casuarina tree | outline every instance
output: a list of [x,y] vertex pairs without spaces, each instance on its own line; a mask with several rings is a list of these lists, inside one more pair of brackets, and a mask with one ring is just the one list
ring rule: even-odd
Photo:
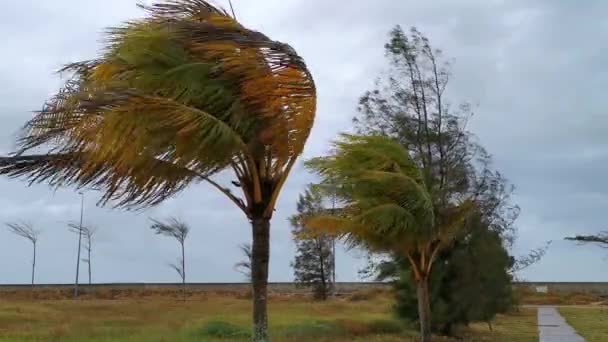
[[293,238],[296,246],[296,253],[295,258],[291,265],[294,269],[295,283],[305,286],[312,287],[315,299],[326,300],[333,284],[333,245],[335,239],[331,236],[324,234],[317,234],[313,236],[308,236],[305,231],[305,220],[309,217],[321,214],[328,211],[324,205],[324,196],[313,187],[309,187],[304,193],[300,195],[297,204],[297,213],[290,217]]
[[[62,71],[72,75],[61,90],[26,124],[18,143],[19,148],[14,155],[0,159],[0,174],[61,186],[91,187],[103,191],[101,202],[128,207],[143,207],[159,204],[195,182],[206,182],[222,193],[247,216],[252,228],[253,341],[268,341],[267,289],[270,223],[279,194],[309,135],[316,111],[316,91],[312,77],[303,60],[292,47],[245,27],[225,11],[203,0],[168,0],[142,6],[149,15],[109,30],[102,53],[96,59],[69,64]],[[39,147],[44,147],[42,154],[35,154]],[[227,174],[215,177],[223,171]]]

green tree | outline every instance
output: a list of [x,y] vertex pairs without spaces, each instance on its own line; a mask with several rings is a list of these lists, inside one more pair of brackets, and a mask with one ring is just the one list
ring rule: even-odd
[[351,243],[364,246],[373,251],[391,252],[408,260],[417,286],[418,309],[420,320],[422,341],[429,341],[431,317],[428,288],[428,281],[434,262],[440,251],[451,244],[455,235],[464,223],[471,205],[467,200],[456,202],[449,207],[442,208],[441,215],[442,221],[437,222],[432,198],[424,181],[424,177],[403,146],[392,139],[380,136],[362,136],[342,135],[342,139],[335,142],[332,154],[326,157],[315,158],[306,164],[320,175],[322,182],[328,179],[336,179],[342,185],[339,193],[344,204],[338,215],[321,215],[308,219],[306,225],[314,232],[329,232],[341,236]]
[[[373,88],[361,97],[359,105],[359,114],[354,120],[358,133],[388,136],[399,142],[407,152],[415,165],[419,168],[433,205],[436,227],[430,230],[441,230],[441,225],[454,221],[452,214],[454,204],[467,199],[479,213],[491,232],[495,232],[507,248],[512,244],[515,234],[514,223],[519,214],[519,207],[510,203],[510,196],[513,190],[501,174],[492,168],[490,156],[467,128],[467,123],[472,114],[471,106],[466,103],[454,106],[446,99],[445,94],[451,76],[449,63],[445,62],[442,52],[432,47],[428,38],[413,27],[408,34],[398,25],[390,33],[389,41],[385,46],[389,67]],[[401,273],[400,278],[407,281],[418,276],[413,268],[410,275]],[[445,249],[433,259],[442,259],[446,254]],[[432,283],[431,288],[442,285]]]
[[[511,309],[514,303],[511,288],[511,277],[508,271],[511,266],[511,259],[499,235],[490,229],[488,225],[482,221],[480,215],[475,215],[469,220],[452,247],[443,251],[437,261],[430,278],[430,300],[433,313],[433,331],[450,335],[454,326],[476,321],[491,322],[497,313],[503,313]],[[397,298],[395,309],[400,317],[415,321],[420,317],[415,309],[417,300],[415,288],[412,283],[408,262],[401,257],[396,256],[374,267],[378,280],[393,279]]]
[[326,300],[332,287],[333,281],[332,277],[333,271],[333,248],[334,238],[325,234],[318,234],[314,236],[307,236],[304,225],[306,218],[323,213],[327,211],[324,205],[324,198],[320,192],[310,186],[304,193],[300,195],[297,204],[297,213],[290,217],[293,238],[296,246],[296,253],[295,258],[291,265],[294,269],[295,282],[312,288],[315,299]]
[[[289,45],[272,40],[263,34],[246,28],[221,9],[203,0],[168,0],[147,6],[141,5],[149,14],[146,18],[132,21],[110,30],[103,53],[97,59],[70,64],[62,70],[73,75],[64,86],[26,125],[19,142],[19,149],[15,155],[0,159],[0,173],[15,177],[24,176],[32,182],[46,182],[54,186],[75,185],[103,190],[102,203],[113,200],[117,206],[138,207],[158,204],[194,182],[206,181],[226,196],[250,219],[252,229],[253,341],[268,341],[267,292],[270,223],[280,191],[303,148],[313,124],[316,107],[316,91],[312,77],[301,57]],[[234,179],[221,185],[214,176],[223,171],[230,171]],[[36,147],[44,147],[47,153],[35,154]]]

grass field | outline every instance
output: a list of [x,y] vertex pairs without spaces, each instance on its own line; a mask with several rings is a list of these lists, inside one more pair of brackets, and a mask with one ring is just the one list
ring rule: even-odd
[[[92,299],[78,300],[51,300],[13,299],[0,301],[0,341],[130,341],[232,341],[247,340],[250,318],[250,303],[247,298],[237,295],[210,295],[190,298],[186,303],[168,297],[128,298],[109,300]],[[269,310],[273,341],[387,341],[416,341],[416,327],[409,323],[395,320],[391,312],[391,298],[385,294],[363,297],[364,301],[351,298],[335,299],[325,303],[313,302],[305,298],[284,296],[271,298]],[[475,324],[462,332],[465,341],[537,341],[535,310],[524,310],[517,314],[497,317],[491,333],[486,324]],[[446,338],[437,338],[437,341],[451,341]]]
[[589,342],[600,342],[608,341],[608,307],[599,307],[560,307],[559,311],[573,328]]

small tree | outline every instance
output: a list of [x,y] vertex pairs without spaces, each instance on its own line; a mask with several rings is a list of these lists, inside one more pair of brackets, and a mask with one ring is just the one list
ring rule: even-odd
[[314,236],[307,236],[304,232],[304,223],[307,217],[318,215],[326,211],[323,205],[323,195],[310,186],[304,194],[300,195],[297,205],[297,214],[293,215],[290,219],[294,241],[296,246],[296,255],[294,260],[291,265],[294,269],[294,274],[296,283],[313,288],[314,297],[317,299],[326,300],[332,287],[333,281],[332,277],[333,271],[333,248],[334,238],[324,234],[318,234]]
[[178,258],[178,263],[170,263],[169,266],[177,272],[182,280],[183,290],[183,299],[186,300],[186,275],[185,252],[185,241],[188,235],[190,229],[187,224],[175,218],[170,218],[164,222],[152,219],[152,224],[150,228],[157,234],[172,237],[179,242],[181,249],[181,258]]
[[75,223],[68,223],[69,231],[77,234],[81,234],[85,239],[85,249],[87,253],[87,257],[80,260],[87,263],[88,269],[88,282],[90,286],[92,283],[92,267],[91,263],[92,253],[92,246],[93,238],[98,228],[91,226],[81,226]]
[[443,207],[438,216],[441,220],[436,220],[433,202],[422,173],[409,155],[407,149],[392,139],[380,136],[362,136],[342,135],[342,139],[335,143],[331,156],[312,159],[306,164],[324,179],[330,178],[339,180],[343,189],[340,194],[345,205],[340,211],[340,215],[320,215],[307,220],[306,226],[314,231],[331,232],[344,238],[354,244],[364,245],[371,250],[391,252],[408,259],[417,286],[418,308],[422,340],[424,342],[430,341],[431,316],[428,284],[433,265],[440,252],[451,244],[455,235],[464,224],[467,215],[471,207],[471,200],[461,199]]
[[238,246],[241,251],[245,259],[238,262],[234,265],[234,269],[245,276],[248,282],[251,282],[251,267],[252,251],[251,244],[245,243]]
[[36,251],[37,243],[40,232],[34,228],[30,223],[6,223],[9,231],[28,240],[32,243],[33,247],[32,271],[31,274],[31,284],[33,288],[35,281],[35,275],[36,255]]

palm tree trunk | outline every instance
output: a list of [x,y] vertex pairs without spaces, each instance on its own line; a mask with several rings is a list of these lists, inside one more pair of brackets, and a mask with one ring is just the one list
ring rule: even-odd
[[418,280],[417,281],[417,289],[418,309],[420,325],[421,342],[431,342],[431,312],[429,296],[428,285],[428,276],[425,276]]
[[89,237],[88,259],[88,275],[89,285],[93,284],[92,283],[92,279],[91,264],[91,241]]
[[32,288],[34,288],[35,278],[35,274],[36,256],[36,243],[33,243],[33,256],[32,269],[31,282]]
[[182,275],[183,295],[183,301],[186,302],[186,278],[185,259],[185,248],[183,240],[181,243],[182,261]]
[[267,289],[269,258],[269,241],[270,219],[261,217],[252,219],[252,228],[253,234],[252,249],[251,272],[253,295],[253,334],[252,341],[257,342],[265,342],[269,341],[268,328],[267,305]]

